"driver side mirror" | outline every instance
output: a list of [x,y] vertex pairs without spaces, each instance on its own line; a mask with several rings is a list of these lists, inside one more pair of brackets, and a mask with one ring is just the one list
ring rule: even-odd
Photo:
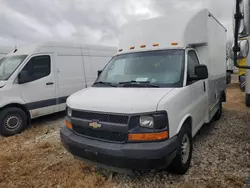
[[201,80],[209,78],[208,77],[208,70],[206,65],[196,65],[195,68],[195,74],[197,77],[197,79]]
[[102,70],[98,70],[98,78],[102,72]]
[[29,81],[28,71],[23,70],[19,73],[18,78],[18,83],[21,84],[29,82],[30,80]]

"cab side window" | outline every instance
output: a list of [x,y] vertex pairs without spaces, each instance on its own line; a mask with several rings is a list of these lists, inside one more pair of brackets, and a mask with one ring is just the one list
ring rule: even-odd
[[195,75],[195,66],[198,65],[199,65],[198,57],[197,56],[195,52],[195,51],[192,50],[188,52],[188,77],[194,77]]
[[29,78],[29,81],[34,81],[40,79],[49,75],[50,75],[51,71],[51,60],[49,55],[44,55],[42,56],[37,56],[30,59],[28,63],[27,63],[23,69],[23,71],[26,71]]

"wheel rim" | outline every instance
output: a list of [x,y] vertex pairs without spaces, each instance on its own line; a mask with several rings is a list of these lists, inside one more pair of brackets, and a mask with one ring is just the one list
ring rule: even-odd
[[10,115],[6,117],[4,121],[4,124],[5,128],[9,131],[14,131],[20,127],[22,123],[22,118],[18,115]]
[[188,135],[186,133],[183,137],[181,145],[181,155],[182,163],[185,164],[186,164],[189,158],[190,152],[190,139]]

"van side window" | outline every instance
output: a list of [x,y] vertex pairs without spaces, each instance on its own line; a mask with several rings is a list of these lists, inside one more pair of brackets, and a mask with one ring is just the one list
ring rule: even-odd
[[30,59],[28,63],[27,63],[23,69],[23,71],[27,71],[28,76],[30,81],[34,81],[47,76],[50,75],[51,71],[51,63],[50,56],[48,55],[44,55],[42,56],[37,56]]
[[199,65],[198,57],[197,56],[195,52],[196,51],[191,50],[193,51],[189,51],[188,54],[188,76],[190,77],[194,77],[195,75],[195,66],[198,65]]

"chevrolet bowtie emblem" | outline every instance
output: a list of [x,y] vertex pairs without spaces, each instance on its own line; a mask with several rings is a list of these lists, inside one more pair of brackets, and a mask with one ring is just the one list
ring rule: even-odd
[[102,125],[96,122],[93,122],[89,123],[89,126],[96,129],[99,128],[101,128]]

